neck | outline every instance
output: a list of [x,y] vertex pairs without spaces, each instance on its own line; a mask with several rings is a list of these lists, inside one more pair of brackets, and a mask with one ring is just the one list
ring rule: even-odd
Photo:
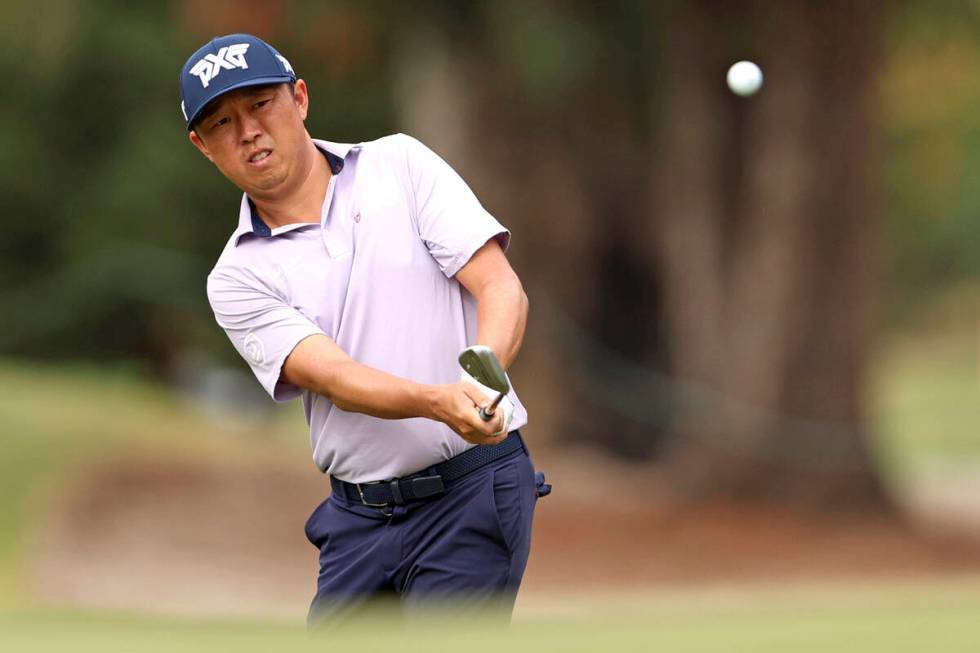
[[297,183],[293,184],[291,189],[279,193],[274,197],[262,197],[250,196],[262,220],[271,228],[303,222],[310,223],[319,223],[321,219],[321,212],[327,189],[332,174],[326,159],[317,149],[314,143],[310,141],[308,150],[301,165]]

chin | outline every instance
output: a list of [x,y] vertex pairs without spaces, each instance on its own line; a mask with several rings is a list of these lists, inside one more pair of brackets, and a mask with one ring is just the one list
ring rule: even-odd
[[285,181],[286,175],[276,171],[268,171],[267,173],[257,178],[253,177],[248,179],[245,185],[258,191],[270,191],[282,185]]

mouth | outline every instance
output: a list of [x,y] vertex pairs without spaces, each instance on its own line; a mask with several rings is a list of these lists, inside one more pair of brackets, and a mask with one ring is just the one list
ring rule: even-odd
[[248,164],[257,165],[261,164],[268,159],[272,152],[272,149],[261,149],[252,154],[247,160]]

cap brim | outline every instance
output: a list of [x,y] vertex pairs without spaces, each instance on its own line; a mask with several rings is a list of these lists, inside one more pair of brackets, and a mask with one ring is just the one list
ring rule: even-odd
[[191,131],[193,124],[205,107],[216,99],[231,91],[246,87],[278,83],[286,83],[295,82],[297,78],[287,75],[277,75],[275,76],[261,77],[244,80],[228,86],[217,93],[201,104],[197,111],[188,118],[186,127],[188,131]]

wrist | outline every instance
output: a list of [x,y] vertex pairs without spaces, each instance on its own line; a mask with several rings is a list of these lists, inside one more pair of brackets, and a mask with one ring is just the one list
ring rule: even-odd
[[437,408],[441,394],[440,387],[436,385],[422,384],[416,384],[415,395],[416,413],[421,417],[441,421]]
[[491,349],[504,370],[507,370],[512,362],[512,350],[498,342],[492,342],[488,339],[478,339],[475,344],[486,346]]

